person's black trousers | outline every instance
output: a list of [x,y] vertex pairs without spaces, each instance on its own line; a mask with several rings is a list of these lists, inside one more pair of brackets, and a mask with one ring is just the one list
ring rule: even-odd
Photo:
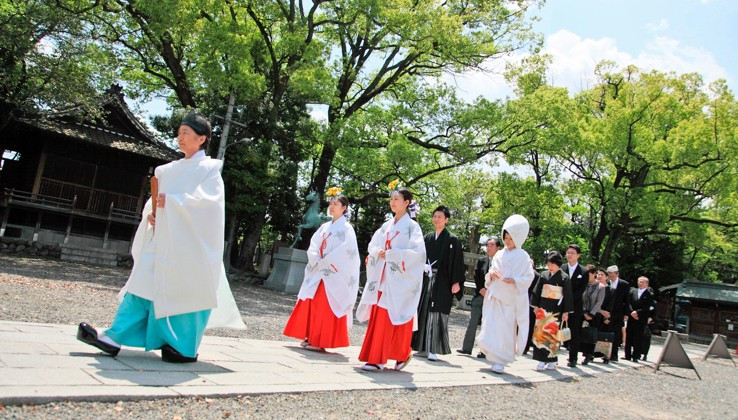
[[568,349],[569,349],[569,362],[577,363],[577,360],[580,349],[581,341],[581,331],[583,320],[583,310],[571,312],[569,315],[568,325],[571,331],[571,338]]
[[622,315],[617,317],[611,317],[611,323],[613,330],[614,335],[612,351],[611,355],[610,360],[618,360],[618,352],[621,345],[623,341],[622,331],[623,323],[623,319]]
[[470,354],[473,349],[477,328],[481,322],[484,297],[479,294],[472,299],[471,304],[470,318],[465,335],[462,347],[461,349]]
[[646,327],[645,323],[636,320],[630,317],[626,329],[626,335],[624,355],[625,359],[640,359],[643,353],[644,329]]

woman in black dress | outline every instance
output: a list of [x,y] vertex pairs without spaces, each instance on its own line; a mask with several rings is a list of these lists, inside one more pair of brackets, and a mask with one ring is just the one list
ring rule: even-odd
[[546,260],[547,270],[542,273],[529,302],[534,309],[536,320],[533,336],[533,359],[540,361],[535,370],[552,370],[557,367],[558,355],[561,344],[556,337],[563,321],[568,321],[568,313],[573,310],[573,296],[568,275],[560,270],[563,259],[560,253],[553,251],[547,255]]
[[[598,269],[596,278],[599,283],[605,287],[605,297],[595,320],[598,327],[598,341],[603,341],[607,339],[606,336],[610,336],[610,342],[612,342],[614,335],[614,331],[610,320],[613,303],[613,294],[611,289],[607,282],[607,273],[603,268]],[[594,357],[602,357],[603,363],[608,364],[609,360],[610,352],[604,353],[596,351],[595,350]]]
[[586,365],[594,359],[594,351],[597,339],[597,332],[601,321],[598,317],[606,292],[607,286],[597,281],[597,268],[593,265],[588,265],[587,268],[588,283],[583,294],[583,314],[584,318],[583,325],[586,325],[591,335],[588,334],[585,341],[584,326],[582,327],[581,344],[581,349],[584,355],[583,365]]

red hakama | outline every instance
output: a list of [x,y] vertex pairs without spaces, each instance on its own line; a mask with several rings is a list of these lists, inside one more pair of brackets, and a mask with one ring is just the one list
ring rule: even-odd
[[[364,341],[359,356],[359,360],[369,364],[382,365],[386,364],[388,359],[391,359],[400,362],[407,360],[411,352],[411,343],[413,328],[413,320],[401,325],[393,325],[391,321],[387,310],[375,304],[372,307],[368,326]],[[381,291],[377,299],[381,298]]]
[[346,315],[339,318],[335,316],[328,301],[323,280],[321,280],[313,298],[298,301],[283,331],[284,335],[302,340],[307,339],[309,344],[314,347],[327,348],[348,347],[349,343],[348,331]]

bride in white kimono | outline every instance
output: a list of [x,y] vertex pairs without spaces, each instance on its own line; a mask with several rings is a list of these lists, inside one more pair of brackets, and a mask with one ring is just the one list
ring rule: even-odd
[[493,364],[492,370],[496,373],[502,373],[506,365],[514,361],[517,355],[522,354],[527,341],[529,322],[528,288],[534,277],[529,255],[522,248],[529,231],[528,221],[522,215],[512,215],[505,221],[502,230],[504,249],[495,254],[486,279],[486,292],[483,304],[482,326],[478,341],[480,349]]

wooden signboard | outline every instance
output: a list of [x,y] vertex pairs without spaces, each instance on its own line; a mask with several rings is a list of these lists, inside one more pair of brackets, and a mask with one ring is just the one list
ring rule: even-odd
[[700,380],[702,380],[700,376],[680,342],[676,335],[672,331],[668,331],[668,335],[662,350],[656,362],[655,370],[658,370],[661,364],[667,364],[671,366],[686,368],[690,368],[694,370]]
[[706,360],[710,356],[731,360],[735,366],[735,364],[726,345],[722,335],[718,334],[714,334],[714,337],[712,341],[705,354],[703,355],[702,360]]

